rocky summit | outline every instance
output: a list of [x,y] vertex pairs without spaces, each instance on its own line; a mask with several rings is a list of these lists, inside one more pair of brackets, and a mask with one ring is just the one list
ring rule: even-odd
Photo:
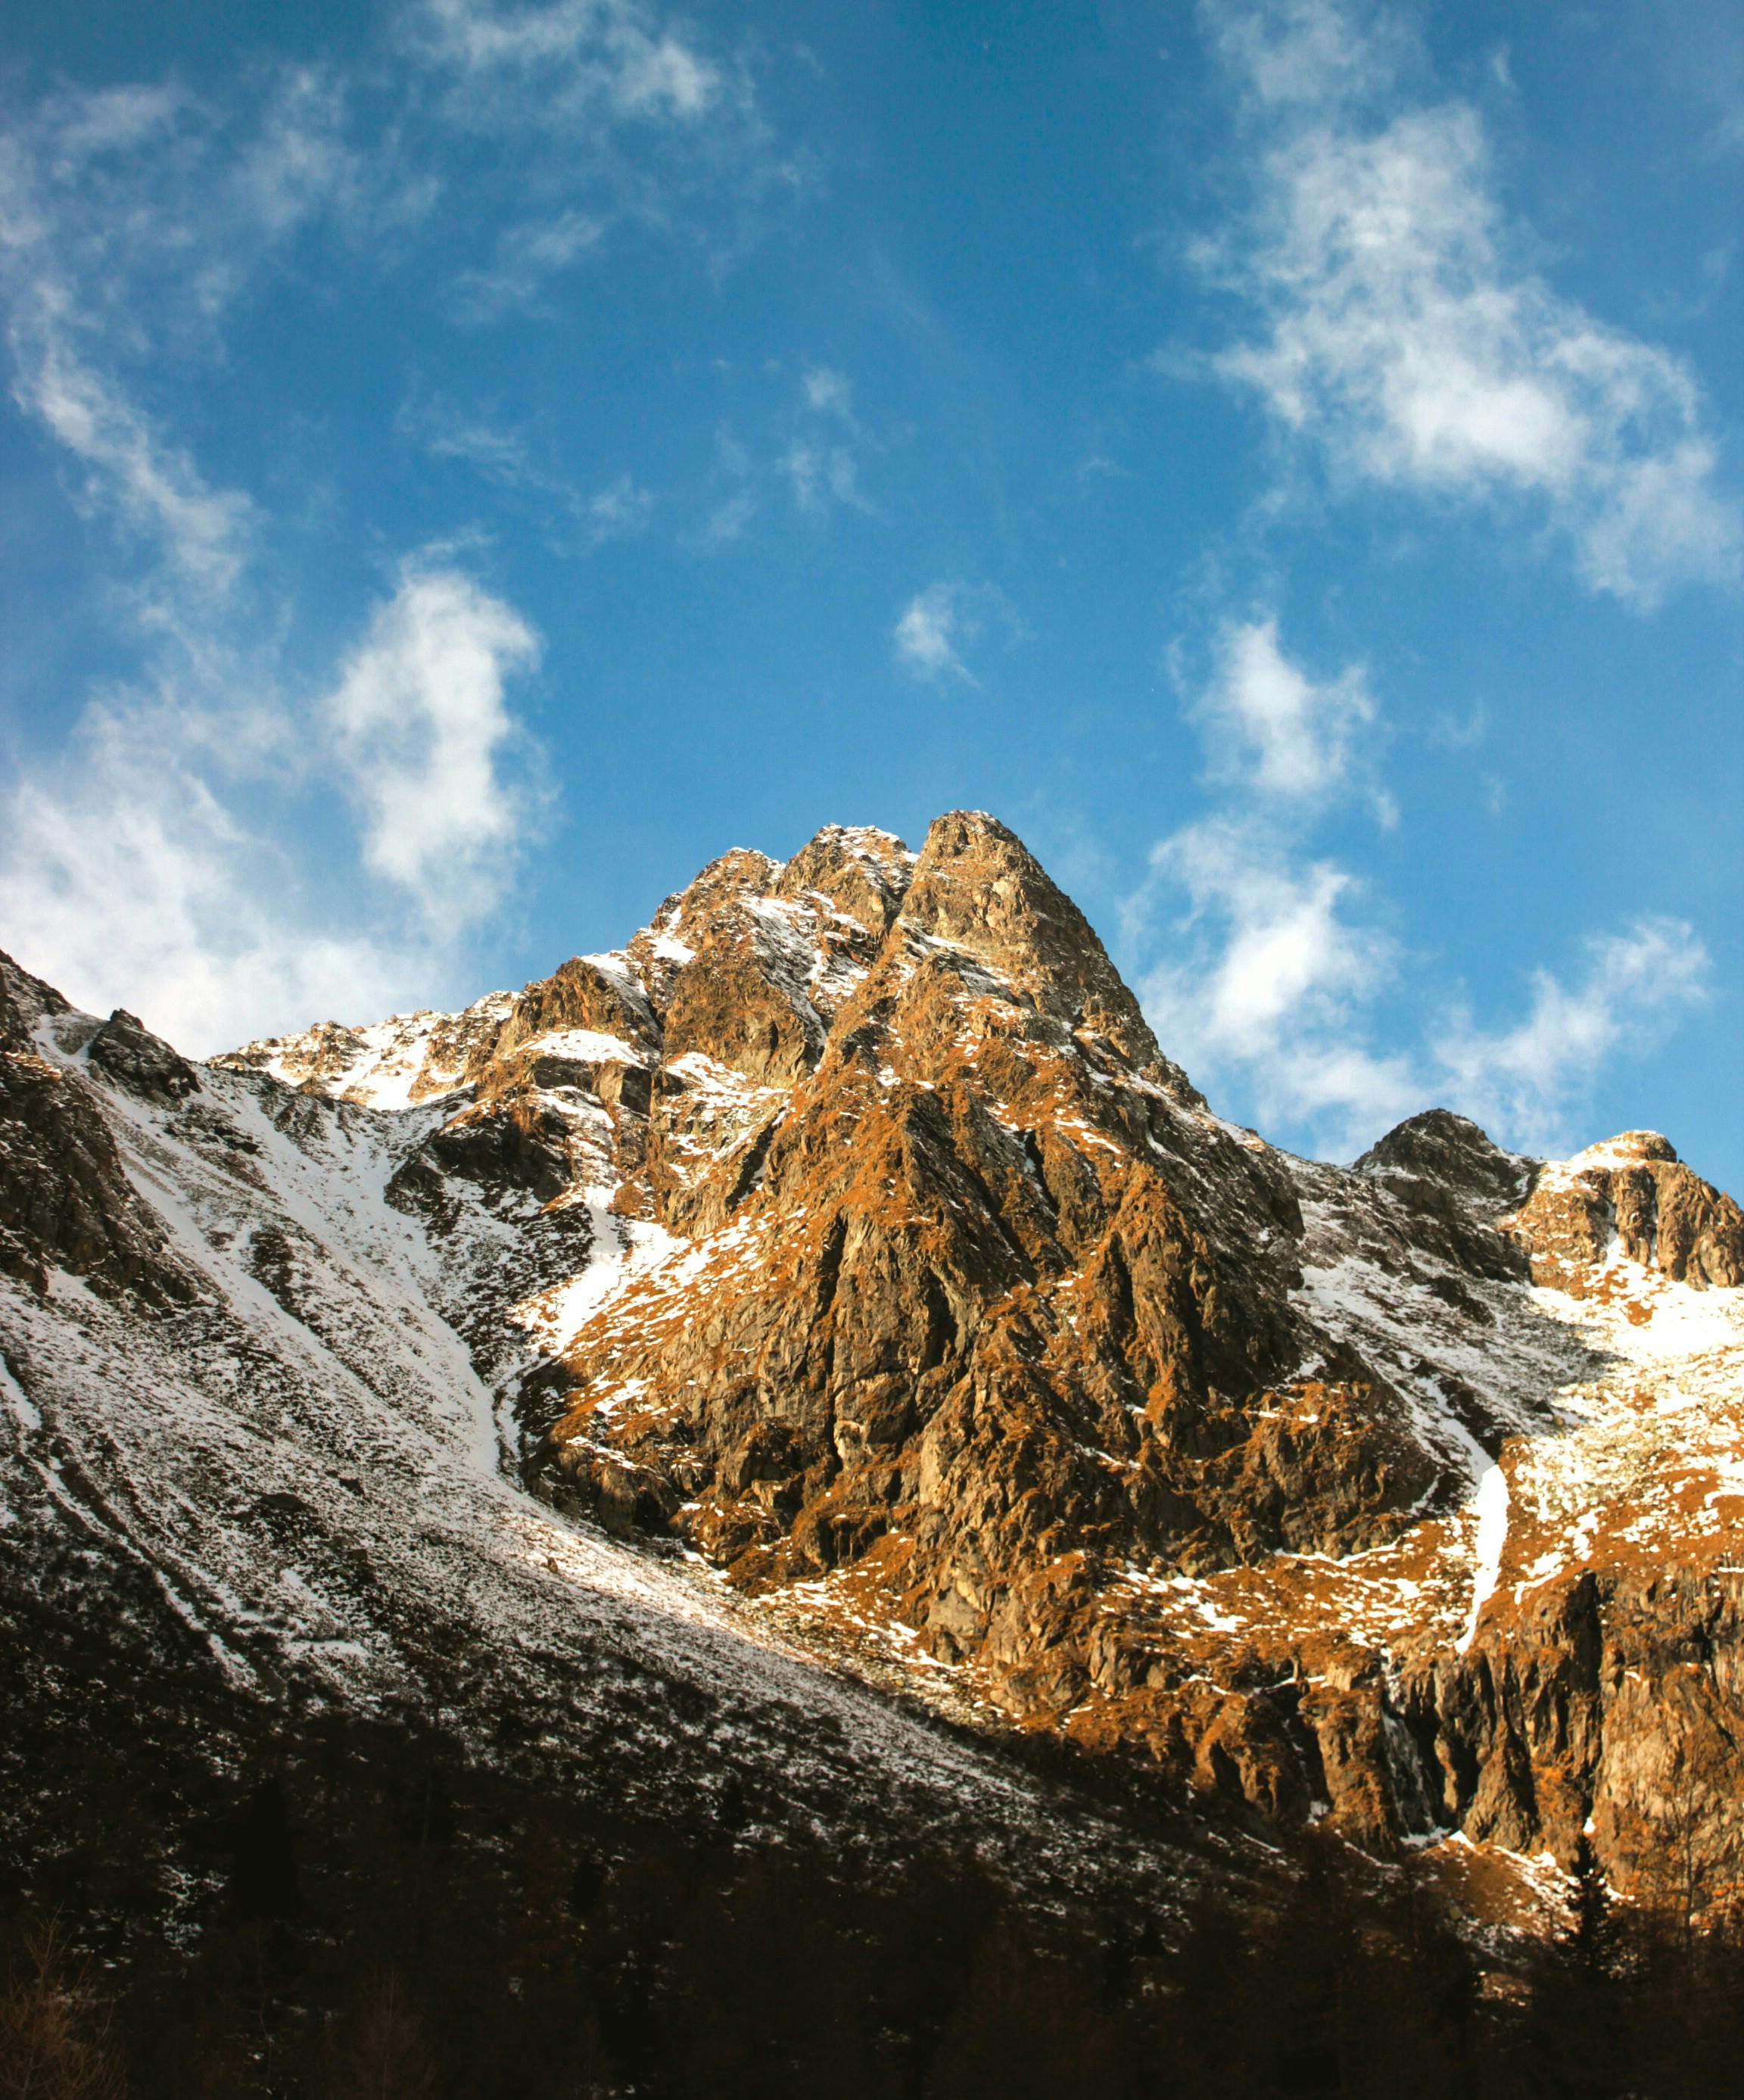
[[499,1749],[503,1731],[612,1760],[619,1785],[865,1830],[953,1820],[1042,1878],[1145,1870],[1090,1798],[1008,1754],[1041,1742],[1207,1824],[1248,1834],[1321,1824],[1372,1854],[1426,1855],[1466,1890],[1477,1860],[1596,1859],[1618,1889],[1736,1857],[1744,1828],[1744,1216],[1653,1132],[1629,1132],[1561,1162],[1516,1156],[1445,1110],[1414,1116],[1348,1167],[1301,1160],[1221,1118],[1165,1053],[1084,916],[1001,823],[954,811],[914,851],[881,831],[829,827],[785,864],[742,849],[716,859],[625,945],[469,1007],[258,1042],[195,1066],[122,1012],[99,1023],[13,965],[0,965],[0,1330],[10,1432],[0,1536],[14,1592],[46,1599],[77,1573],[139,1630],[251,1695],[384,1712],[420,1702]]

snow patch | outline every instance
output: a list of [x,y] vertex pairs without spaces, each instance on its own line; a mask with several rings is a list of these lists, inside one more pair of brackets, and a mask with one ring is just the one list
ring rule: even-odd
[[1482,1608],[1497,1586],[1508,1533],[1510,1491],[1500,1462],[1491,1462],[1486,1467],[1478,1484],[1476,1502],[1478,1524],[1472,1604],[1467,1626],[1456,1646],[1459,1652],[1466,1653],[1473,1642]]

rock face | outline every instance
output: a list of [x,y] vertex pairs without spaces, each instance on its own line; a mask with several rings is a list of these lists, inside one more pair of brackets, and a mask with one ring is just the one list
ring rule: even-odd
[[[917,855],[884,832],[830,827],[784,865],[746,850],[724,854],[626,945],[466,1008],[253,1044],[196,1074],[125,1016],[86,1025],[19,973],[4,981],[15,1082],[169,1119],[270,1193],[284,1162],[219,1140],[218,1089],[255,1088],[285,1143],[376,1146],[387,1207],[421,1249],[429,1302],[459,1335],[534,1494],[587,1533],[711,1564],[750,1610],[974,1723],[1053,1733],[1147,1768],[1164,1795],[1332,1825],[1376,1848],[1456,1827],[1477,1840],[1571,1858],[1585,1827],[1621,1882],[1724,1851],[1740,1821],[1731,1743],[1744,1724],[1732,1531],[1744,1511],[1744,1220],[1655,1136],[1632,1132],[1559,1164],[1516,1157],[1447,1110],[1411,1118],[1348,1169],[1297,1160],[1221,1119],[1165,1054],[1088,924],[1010,831],[982,814],[956,811],[936,822]],[[86,1127],[86,1214],[24,1213],[35,1127],[23,1108],[5,1228],[27,1283],[86,1260],[92,1276],[178,1273]],[[293,1207],[249,1231],[248,1275],[294,1318],[319,1325],[321,1247]],[[77,1052],[43,1057],[45,1028]]]
[[[43,1055],[39,1032],[47,1022],[70,1012],[60,995],[0,955],[0,1271],[46,1291],[51,1267],[110,1292],[125,1289],[155,1304],[186,1297],[188,1280],[165,1245],[161,1228],[130,1184],[90,1084]],[[118,1013],[100,1028],[85,1026],[95,1057],[100,1048],[128,1074],[130,1084],[198,1083],[187,1065],[126,1015]]]
[[[590,958],[473,1015],[465,1101],[400,1180],[409,1199],[425,1169],[530,1186],[551,1217],[586,1211],[591,1260],[513,1311],[548,1361],[516,1391],[539,1491],[623,1535],[678,1538],[769,1608],[833,1639],[862,1667],[906,1674],[951,1704],[1155,1762],[1165,1786],[1229,1798],[1288,1820],[1324,1815],[1371,1845],[1455,1824],[1509,1846],[1573,1847],[1589,1814],[1619,1873],[1653,1852],[1649,1808],[1608,1808],[1611,1754],[1639,1776],[1676,1754],[1619,1718],[1599,1663],[1610,1599],[1636,1593],[1529,1503],[1531,1454],[1617,1442],[1606,1379],[1616,1286],[1730,1287],[1737,1214],[1654,1140],[1623,1139],[1560,1167],[1504,1154],[1468,1119],[1434,1110],[1393,1131],[1349,1171],[1296,1161],[1221,1121],[1165,1057],[1089,926],[1016,840],[989,818],[953,812],[913,855],[883,834],[827,830],[785,867],[744,851],[723,856],[616,956]],[[1626,1604],[1625,1688],[1655,1627],[1684,1655],[1687,1616]],[[1478,1535],[1473,1486],[1492,1471],[1513,1498],[1500,1552]],[[263,1046],[296,1074],[310,1047]]]
[[1532,1280],[1581,1295],[1617,1260],[1681,1281],[1729,1287],[1744,1285],[1744,1215],[1733,1199],[1711,1188],[1682,1165],[1667,1140],[1654,1132],[1629,1132],[1538,1171],[1513,1228],[1531,1253]]
[[[1338,1552],[1383,1539],[1437,1481],[1441,1460],[1410,1433],[1403,1401],[1376,1370],[1343,1349],[1302,1377],[1315,1338],[1289,1307],[1301,1224],[1297,1194],[1280,1158],[1218,1123],[1156,1042],[1085,920],[1010,833],[989,818],[955,814],[935,824],[918,858],[885,856],[876,888],[849,890],[840,842],[825,836],[802,856],[809,894],[720,901],[720,871],[708,872],[708,930],[665,996],[680,1021],[676,1092],[658,1084],[647,1201],[702,1250],[674,1305],[658,1271],[566,1340],[562,1357],[579,1379],[549,1438],[557,1471],[590,1490],[621,1461],[667,1481],[687,1538],[751,1589],[851,1570],[874,1577],[941,1660],[985,1659],[1006,1704],[1027,1717],[1069,1709],[1090,1682],[1086,1643],[1105,1576],[1137,1559],[1192,1570],[1289,1548]],[[739,1122],[676,1158],[667,1114],[698,1085],[735,1097]],[[812,959],[766,937],[808,911]],[[747,1041],[743,1014],[791,1013]],[[835,961],[829,1011],[809,997]]]

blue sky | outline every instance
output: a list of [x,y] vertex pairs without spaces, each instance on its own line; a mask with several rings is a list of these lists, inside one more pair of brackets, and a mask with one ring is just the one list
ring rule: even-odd
[[708,858],[736,843],[784,855],[826,821],[878,823],[916,841],[942,809],[985,806],[1016,827],[1092,916],[1174,1053],[1225,1110],[1296,1148],[1344,1156],[1415,1107],[1447,1101],[1521,1145],[1563,1150],[1627,1125],[1660,1126],[1703,1171],[1744,1186],[1737,1049],[1744,964],[1744,19],[1721,0],[1387,8],[1324,0],[684,9],[619,0],[68,9],[15,0],[0,29],[0,278],[8,382],[0,413],[0,943],[90,1007],[125,1004],[196,1051],[292,1026],[462,999],[622,939]]

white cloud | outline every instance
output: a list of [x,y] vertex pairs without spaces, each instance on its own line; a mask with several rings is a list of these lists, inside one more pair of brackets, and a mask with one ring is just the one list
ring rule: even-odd
[[899,665],[918,676],[937,682],[956,681],[977,689],[980,682],[964,662],[961,650],[975,639],[980,629],[975,593],[962,583],[945,581],[931,585],[917,594],[901,612],[893,631],[894,651]]
[[1182,830],[1155,850],[1152,865],[1186,888],[1194,920],[1212,915],[1223,924],[1215,965],[1198,982],[1197,999],[1205,1012],[1205,1031],[1213,1042],[1244,1055],[1255,1055],[1271,1042],[1281,1022],[1299,1018],[1309,1002],[1341,1001],[1372,990],[1389,965],[1388,945],[1371,932],[1350,924],[1340,916],[1341,902],[1357,887],[1352,877],[1328,861],[1295,866],[1262,824],[1214,818]]
[[852,386],[845,373],[828,367],[812,367],[805,372],[801,386],[806,406],[817,414],[835,414],[852,426]]
[[152,370],[170,358],[214,354],[216,324],[245,280],[301,226],[355,199],[358,163],[340,139],[343,98],[328,77],[310,68],[284,68],[258,82],[241,109],[219,110],[173,86],[61,90],[0,110],[0,287],[14,401],[63,448],[83,509],[116,527],[154,564],[151,605],[159,615],[205,615],[233,589],[248,558],[258,520],[255,507],[240,491],[214,488],[151,406]]
[[[783,483],[795,510],[820,518],[838,506],[870,514],[874,508],[860,487],[860,454],[874,443],[854,413],[852,385],[846,374],[829,366],[805,366],[795,388],[789,366],[771,360],[764,369],[781,382],[781,397],[768,419],[776,433],[769,448],[746,443],[724,425],[716,434],[716,461],[709,511],[699,535],[702,545],[719,548],[739,540],[754,518],[771,514]],[[732,492],[721,496],[724,483]]]
[[397,434],[417,443],[433,458],[464,462],[494,485],[509,489],[544,486],[543,473],[535,465],[525,434],[519,429],[500,421],[490,410],[463,410],[445,399],[413,395],[403,403],[394,421]]
[[1240,1088],[1261,1120],[1350,1155],[1403,1116],[1437,1102],[1469,1113],[1505,1142],[1554,1149],[1606,1060],[1649,1044],[1704,995],[1709,958],[1693,929],[1680,920],[1645,918],[1585,942],[1585,968],[1572,985],[1539,970],[1527,1017],[1513,1026],[1485,1031],[1459,1004],[1433,999],[1418,1041],[1384,1049],[1375,1040],[1381,1002],[1409,996],[1408,958],[1385,925],[1383,907],[1346,867],[1310,849],[1312,823],[1340,800],[1367,795],[1385,822],[1391,805],[1374,786],[1359,738],[1377,717],[1365,679],[1354,669],[1319,686],[1282,651],[1274,620],[1226,625],[1205,691],[1187,706],[1213,748],[1214,775],[1227,791],[1221,810],[1178,830],[1152,849],[1147,881],[1126,905],[1128,939],[1152,961],[1138,976],[1139,996],[1161,1043],[1206,1086]]
[[704,537],[710,545],[727,545],[740,538],[760,508],[755,496],[748,491],[741,491],[717,506],[711,513],[705,526]]
[[720,69],[634,0],[549,0],[546,5],[498,7],[486,0],[421,0],[403,18],[409,39],[427,60],[452,73],[473,112],[501,116],[505,107],[538,113],[550,125],[566,125],[603,107],[621,116],[653,121],[694,122],[729,91]]
[[829,501],[857,507],[864,507],[858,486],[857,465],[852,453],[843,445],[822,445],[796,440],[781,461],[792,486],[795,501],[800,509],[813,512],[823,510]]
[[[155,563],[150,607],[183,625],[236,585],[262,520],[246,493],[216,486],[165,412],[168,369],[224,358],[223,325],[240,297],[309,232],[341,236],[353,263],[380,250],[401,258],[426,219],[438,231],[455,311],[473,320],[531,311],[619,225],[692,233],[728,214],[727,246],[743,238],[749,202],[793,174],[775,158],[746,78],[703,56],[655,10],[632,0],[557,0],[546,7],[497,7],[477,0],[417,0],[395,17],[403,34],[397,67],[255,66],[203,96],[174,84],[26,95],[0,82],[0,292],[14,399],[61,448],[84,508],[120,529]],[[573,517],[589,540],[629,528],[635,507],[618,485],[575,498]],[[465,180],[451,179],[456,124],[493,135],[488,154],[470,149]],[[813,480],[825,492],[852,488],[852,467],[826,457]],[[835,374],[819,373],[818,411],[829,412]],[[623,149],[626,126],[642,143],[635,155]]]
[[[383,170],[369,167],[369,156],[347,141],[347,95],[340,81],[319,68],[286,66],[279,74],[252,130],[245,129],[234,149],[234,161],[222,168],[216,183],[218,214],[237,229],[230,280],[206,281],[208,306],[217,306],[259,262],[258,249],[277,241],[330,211],[355,212],[364,206],[372,182]],[[209,220],[214,201],[209,196],[203,206],[190,201]],[[212,142],[221,156],[226,147],[222,137]]]
[[234,584],[245,558],[253,507],[240,492],[209,488],[185,452],[165,440],[145,414],[91,368],[81,364],[64,336],[50,326],[31,344],[15,334],[15,379],[13,397],[63,444],[82,470],[87,506],[110,511],[129,531],[160,548],[182,581],[208,598],[224,596]]
[[486,323],[512,312],[535,315],[541,311],[540,298],[548,280],[572,268],[597,246],[606,229],[600,218],[570,209],[549,218],[510,227],[499,237],[492,263],[486,269],[462,271],[455,281],[455,300],[460,319]]
[[864,441],[864,434],[853,411],[852,384],[845,373],[831,368],[813,366],[802,373],[799,405],[793,419],[794,437],[779,464],[790,482],[796,506],[813,514],[826,510],[832,502],[862,510],[870,509],[860,489],[855,445]]
[[1216,672],[1195,711],[1208,735],[1218,777],[1241,783],[1263,796],[1285,801],[1318,802],[1326,799],[1367,766],[1359,739],[1376,721],[1376,712],[1363,666],[1350,666],[1328,683],[1316,683],[1281,652],[1275,618],[1225,624],[1218,638]]
[[1232,814],[1184,827],[1153,849],[1151,885],[1138,908],[1147,912],[1169,891],[1185,892],[1188,911],[1173,928],[1168,956],[1140,982],[1145,1010],[1171,1056],[1211,1078],[1241,1075],[1253,1089],[1258,1113],[1268,1119],[1332,1127],[1341,1139],[1396,1119],[1416,1103],[1406,1061],[1376,1056],[1361,1043],[1367,1004],[1391,977],[1397,960],[1391,939],[1350,913],[1361,898],[1361,885],[1330,860],[1304,861],[1266,820]]
[[608,540],[632,536],[645,529],[655,507],[655,496],[627,472],[581,501],[580,510],[595,545]]
[[497,489],[526,497],[550,529],[553,543],[568,551],[590,551],[612,540],[632,536],[646,529],[656,506],[655,495],[627,471],[592,491],[577,488],[549,464],[554,447],[527,430],[500,421],[491,407],[465,411],[443,397],[414,394],[403,401],[394,421],[397,435],[421,446],[432,458],[463,462]]
[[352,794],[364,814],[364,864],[407,891],[430,919],[476,920],[495,907],[513,863],[513,840],[522,814],[519,799],[499,772],[500,759],[514,730],[504,700],[504,677],[538,662],[537,638],[513,611],[456,571],[413,569],[406,575],[392,601],[380,609],[325,706]]
[[[222,365],[227,325],[244,293],[293,252],[313,277],[337,256],[355,267],[439,233],[443,271],[465,273],[483,303],[529,303],[614,223],[694,232],[718,199],[733,214],[782,176],[746,82],[632,0],[575,0],[518,10],[440,0],[404,11],[421,23],[410,65],[376,50],[355,71],[249,64],[204,95],[174,84],[27,93],[20,80],[0,82],[0,306],[11,397],[51,442],[81,508],[141,552],[128,574],[138,683],[86,708],[58,756],[26,759],[0,792],[0,940],[86,1005],[122,1002],[196,1052],[324,1013],[442,995],[469,927],[499,898],[528,814],[511,764],[518,735],[504,687],[538,653],[525,621],[451,566],[409,568],[311,718],[283,699],[284,638],[302,624],[256,554],[274,523],[266,501],[219,484],[170,412],[192,369]],[[628,473],[589,488],[562,486],[524,442],[477,418],[421,433],[434,448],[546,496],[570,540],[586,546],[642,527],[654,500]],[[465,181],[438,187],[452,170],[455,125],[488,129],[489,150],[467,149]],[[661,148],[627,156],[613,142],[626,125]]]
[[[502,769],[518,730],[504,701],[504,677],[535,660],[535,639],[516,613],[455,570],[409,569],[314,716],[285,702],[266,670],[215,651],[200,682],[116,695],[87,708],[64,754],[23,772],[0,802],[0,945],[87,1008],[125,1004],[183,1048],[201,1054],[328,1016],[368,1018],[409,1001],[426,1004],[451,982],[468,932],[500,899],[526,814]],[[335,884],[336,788],[362,810],[363,871],[385,886]]]
[[465,232],[495,232],[481,205],[522,222],[482,265],[462,255],[453,298],[460,318],[486,321],[512,311],[538,315],[555,306],[555,283],[612,232],[702,243],[718,268],[759,236],[766,205],[777,209],[808,184],[806,165],[778,149],[760,104],[749,64],[716,47],[663,8],[639,0],[543,0],[543,4],[499,4],[499,0],[403,0],[390,17],[400,50],[412,63],[405,101],[407,134],[429,166],[446,174],[445,161],[429,152],[432,120],[439,148],[451,148],[456,130],[490,143],[482,165],[470,165],[465,185],[447,180],[442,195]]
[[81,1007],[100,1012],[123,1004],[186,1051],[205,1055],[262,1033],[306,1025],[319,1016],[375,1014],[429,986],[432,958],[413,944],[377,942],[315,927],[297,913],[297,860],[249,833],[204,776],[199,761],[207,729],[169,705],[156,703],[90,710],[64,765],[24,777],[7,793],[0,859],[0,942]]
[[1475,502],[1526,504],[1568,548],[1587,587],[1646,608],[1680,584],[1735,578],[1743,543],[1736,505],[1716,488],[1716,454],[1693,375],[1670,351],[1602,323],[1516,259],[1520,240],[1498,201],[1486,133],[1477,110],[1456,100],[1365,122],[1346,99],[1354,83],[1372,91],[1381,77],[1358,18],[1328,0],[1297,0],[1287,8],[1223,5],[1209,11],[1220,45],[1257,109],[1262,149],[1252,216],[1205,258],[1262,317],[1259,333],[1213,360],[1224,377],[1255,393],[1283,428],[1319,448],[1341,478]]
[[1320,108],[1365,98],[1393,85],[1403,64],[1416,53],[1416,39],[1398,16],[1375,8],[1340,5],[1337,0],[1201,0],[1200,12],[1211,42],[1244,90],[1264,108]]
[[1687,922],[1668,917],[1643,917],[1616,931],[1585,941],[1585,967],[1572,988],[1543,969],[1534,973],[1531,1006],[1526,1018],[1512,1028],[1490,1034],[1474,1028],[1467,1012],[1456,1008],[1437,1034],[1434,1057],[1451,1098],[1476,1119],[1508,1132],[1520,1143],[1553,1143],[1564,1133],[1570,1107],[1588,1090],[1596,1069],[1620,1050],[1645,1048],[1663,1035],[1677,1017],[1707,999],[1711,964],[1706,947]]

